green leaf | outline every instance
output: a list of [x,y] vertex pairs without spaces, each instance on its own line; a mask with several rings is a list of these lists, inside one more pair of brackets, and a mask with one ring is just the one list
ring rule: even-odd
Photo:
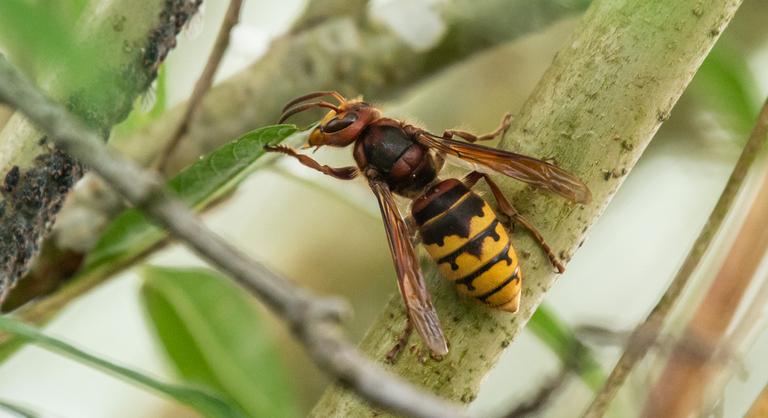
[[0,401],[0,410],[4,409],[14,415],[23,418],[38,418],[39,416],[38,414],[24,407],[19,406],[15,404],[1,400]]
[[568,326],[555,315],[546,305],[541,304],[529,321],[527,328],[532,332],[566,364],[573,364],[582,380],[591,390],[596,391],[600,389],[605,380],[605,375],[600,365],[593,355],[590,349],[582,343]]
[[250,297],[224,277],[205,269],[178,269],[154,267],[143,268],[145,282],[142,290],[143,302],[164,348],[181,376],[191,383],[207,386],[227,395],[252,417],[296,417],[294,392],[288,383],[276,349],[267,331],[261,323],[260,313]]
[[99,369],[138,386],[149,389],[172,398],[191,407],[207,417],[238,418],[247,418],[241,411],[209,390],[164,383],[152,377],[85,352],[61,340],[45,335],[38,330],[22,322],[6,316],[0,316],[0,330],[14,334],[26,340],[50,351],[65,355],[83,364]]
[[15,64],[19,66],[34,79],[41,77],[51,70],[57,77],[67,80],[64,84],[73,83],[80,85],[97,84],[107,89],[112,86],[104,77],[102,67],[99,63],[114,47],[108,44],[102,39],[82,39],[77,32],[79,26],[77,21],[86,6],[82,0],[74,3],[20,0],[1,0],[0,5],[0,46]]
[[[236,185],[257,167],[259,158],[264,154],[263,147],[281,142],[299,130],[293,125],[276,125],[255,130],[217,149],[181,172],[168,183],[168,187],[185,203],[193,209],[201,209],[223,195],[233,190]],[[94,269],[104,266],[112,266],[124,263],[148,250],[167,236],[166,232],[152,225],[139,210],[129,209],[115,219],[110,225],[87,257],[83,271],[86,274]]]

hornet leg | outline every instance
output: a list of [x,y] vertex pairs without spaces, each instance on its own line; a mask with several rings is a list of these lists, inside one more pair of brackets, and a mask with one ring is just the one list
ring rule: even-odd
[[390,364],[394,364],[402,351],[406,346],[409,338],[412,333],[413,329],[413,325],[410,319],[407,316],[406,322],[406,326],[396,343],[392,348],[386,355],[386,361]]
[[495,131],[479,136],[463,130],[445,130],[442,137],[446,139],[452,139],[455,135],[471,143],[479,141],[491,140],[506,132],[511,123],[512,117],[512,113],[506,113],[499,126]]
[[492,180],[488,174],[476,171],[472,171],[462,180],[468,188],[472,188],[481,178],[485,180],[492,192],[497,203],[499,210],[508,217],[510,221],[523,227],[530,233],[539,244],[559,273],[563,273],[565,269],[545,240],[538,230],[512,206],[496,183]]
[[264,146],[265,151],[282,153],[297,159],[302,164],[313,169],[335,178],[343,180],[350,180],[355,178],[359,173],[357,168],[352,166],[334,168],[326,165],[322,165],[318,162],[310,157],[299,153],[295,150],[286,146],[280,145],[276,146]]

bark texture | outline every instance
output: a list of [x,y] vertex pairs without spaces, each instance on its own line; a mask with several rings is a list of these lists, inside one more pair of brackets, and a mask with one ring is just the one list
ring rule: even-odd
[[[534,156],[551,158],[560,166],[576,174],[591,187],[594,202],[583,207],[504,179],[501,185],[519,210],[538,227],[565,263],[585,240],[588,228],[600,215],[663,121],[668,118],[673,106],[740,4],[740,0],[716,0],[705,3],[697,0],[667,1],[596,0],[590,7],[572,36],[567,40],[501,143],[501,147]],[[438,362],[418,354],[418,350],[408,350],[390,370],[448,399],[469,403],[475,398],[482,379],[495,364],[500,354],[519,333],[557,278],[544,254],[520,228],[512,236],[522,258],[524,273],[523,303],[516,315],[493,311],[461,299],[450,285],[438,277],[430,263],[425,264],[435,304],[450,343],[450,355]],[[383,359],[401,331],[405,318],[400,297],[395,295],[360,345],[371,357]],[[333,387],[322,397],[311,415],[316,417],[371,416],[378,413],[350,394]]]

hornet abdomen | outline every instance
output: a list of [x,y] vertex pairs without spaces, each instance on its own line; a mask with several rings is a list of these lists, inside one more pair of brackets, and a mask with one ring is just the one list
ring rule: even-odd
[[474,298],[494,308],[514,312],[518,311],[521,289],[521,274],[517,257],[506,230],[487,202],[455,178],[441,181],[413,202],[412,215],[418,225],[422,241],[431,257],[437,262],[439,270],[444,277],[454,283],[460,293]]

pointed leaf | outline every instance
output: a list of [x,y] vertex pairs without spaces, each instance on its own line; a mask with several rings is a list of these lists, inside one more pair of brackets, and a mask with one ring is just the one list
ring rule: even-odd
[[295,417],[293,390],[288,383],[276,349],[268,333],[261,324],[260,312],[248,294],[217,273],[204,269],[178,269],[154,267],[145,267],[143,271],[145,282],[142,291],[145,306],[163,346],[180,374],[191,383],[208,386],[232,399],[252,417]]
[[[255,130],[246,134],[238,139],[217,149],[181,172],[168,183],[168,187],[184,202],[191,207],[197,209],[204,207],[230,191],[248,174],[257,166],[259,158],[264,154],[263,146],[278,144],[299,130],[293,125],[276,125]],[[146,251],[159,242],[166,236],[165,232],[151,224],[139,210],[129,209],[115,219],[110,225],[87,257],[83,271],[87,272],[98,267],[120,263]]]

